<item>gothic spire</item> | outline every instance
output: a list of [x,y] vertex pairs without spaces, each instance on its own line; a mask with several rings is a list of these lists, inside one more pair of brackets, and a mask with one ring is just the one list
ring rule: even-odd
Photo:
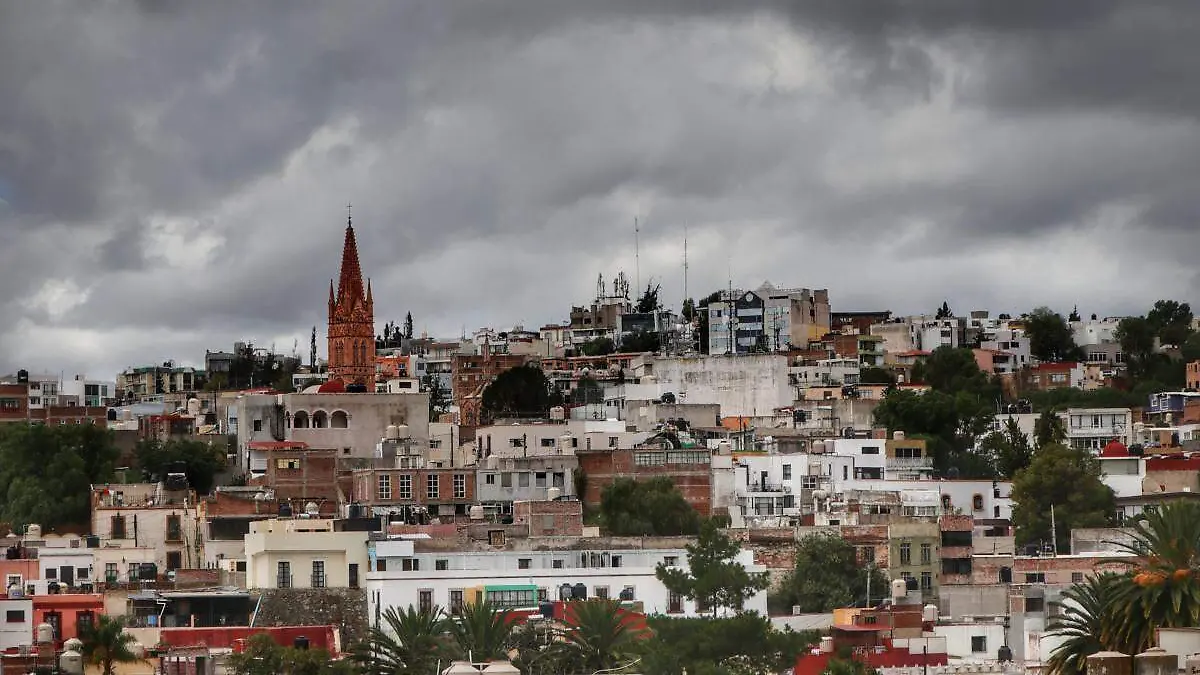
[[350,301],[351,305],[364,299],[364,288],[355,235],[352,225],[351,217],[348,215],[340,273],[337,291],[337,299],[339,303]]

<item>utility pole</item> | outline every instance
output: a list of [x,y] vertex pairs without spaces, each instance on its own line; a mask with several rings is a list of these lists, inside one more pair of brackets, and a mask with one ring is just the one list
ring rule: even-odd
[[640,237],[638,217],[636,215],[634,221],[635,229],[635,264],[636,292],[641,294],[640,277]]
[[1057,542],[1056,531],[1055,512],[1053,502],[1050,506],[1051,534],[1052,540],[1052,549],[1054,556],[1057,556]]

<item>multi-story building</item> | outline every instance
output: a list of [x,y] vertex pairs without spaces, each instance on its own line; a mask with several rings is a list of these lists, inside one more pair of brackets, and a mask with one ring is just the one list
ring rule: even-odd
[[245,538],[247,588],[359,588],[369,565],[367,543],[369,533],[358,531],[336,531],[334,520],[317,518],[280,518],[252,522]]
[[941,531],[936,518],[927,523],[914,519],[907,522],[894,522],[889,524],[889,558],[888,571],[890,578],[914,579],[923,597],[928,600],[936,599],[938,594],[939,576],[942,566],[938,551],[941,538]]
[[514,502],[545,500],[553,489],[559,496],[568,497],[575,496],[575,480],[578,470],[578,458],[572,453],[559,456],[541,454],[528,457],[514,457],[504,458],[494,455],[483,461],[477,470],[475,479],[477,501],[490,511],[505,514],[512,513]]
[[644,479],[656,477],[666,477],[671,479],[687,501],[699,514],[706,516],[711,514],[712,494],[712,453],[706,449],[665,449],[655,448],[635,449],[605,448],[593,450],[576,450],[580,469],[587,477],[586,491],[580,496],[589,508],[599,508],[604,488],[612,484],[619,478]]
[[1071,447],[1090,450],[1095,454],[1115,441],[1127,446],[1132,443],[1133,424],[1131,408],[1070,408],[1060,414],[1063,419],[1067,434],[1067,442]]
[[523,354],[495,354],[485,345],[478,353],[464,354],[455,354],[451,360],[454,404],[458,407],[460,416],[459,421],[462,426],[473,427],[488,422],[481,418],[481,403],[483,390],[501,373],[510,369],[536,362],[537,358]]
[[443,517],[467,516],[469,508],[477,502],[476,471],[466,468],[429,468],[421,465],[402,468],[377,468],[357,469],[352,472],[352,500],[367,509],[370,515],[398,515],[420,519],[422,513],[430,518]]
[[751,291],[727,291],[722,293],[721,299],[708,304],[708,340],[709,354],[739,354],[772,351],[773,335],[782,334],[783,327],[781,323],[771,326],[765,324],[765,304],[762,297]]
[[91,533],[99,539],[100,546],[95,549],[97,570],[103,570],[104,578],[120,576],[124,570],[123,561],[153,562],[161,572],[199,566],[202,546],[199,537],[196,495],[185,486],[168,483],[109,484],[92,486],[92,500]]
[[1032,367],[1029,371],[1029,383],[1032,388],[1042,391],[1064,388],[1081,388],[1085,380],[1085,372],[1082,364],[1077,362],[1063,362],[1061,363],[1041,363]]
[[124,393],[126,401],[134,402],[170,393],[194,392],[202,386],[205,372],[188,366],[177,366],[174,362],[166,361],[162,365],[131,367],[119,374],[116,388]]
[[63,380],[59,389],[61,396],[71,397],[74,405],[89,407],[99,407],[111,405],[115,402],[116,390],[116,381],[91,380],[80,374],[76,374],[72,378]]
[[[763,328],[768,349],[772,351],[784,351],[794,348],[804,348],[810,340],[817,339],[831,330],[831,316],[828,289],[813,290],[800,288],[794,289],[780,289],[767,282],[754,292],[763,302]],[[710,353],[722,353],[712,349],[710,341]]]

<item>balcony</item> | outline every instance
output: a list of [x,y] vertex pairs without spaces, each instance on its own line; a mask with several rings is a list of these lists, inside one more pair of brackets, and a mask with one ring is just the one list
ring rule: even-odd
[[747,490],[753,493],[757,492],[762,493],[785,493],[790,494],[792,491],[791,487],[787,485],[765,482],[757,483],[751,483],[747,486]]
[[932,457],[888,457],[885,465],[889,468],[932,468]]

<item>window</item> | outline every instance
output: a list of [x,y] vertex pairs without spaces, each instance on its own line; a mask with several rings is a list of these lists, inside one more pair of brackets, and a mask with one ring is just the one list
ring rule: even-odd
[[782,480],[791,480],[792,476],[792,468],[791,464],[784,464],[782,468]]
[[506,472],[501,475],[501,487],[507,488],[511,488],[513,485],[513,476],[512,472]]
[[381,474],[378,476],[377,491],[377,499],[386,501],[392,499],[392,491],[391,474]]
[[79,634],[85,635],[93,629],[95,620],[93,612],[89,611],[81,611],[76,613],[76,629]]
[[467,497],[466,490],[466,478],[465,474],[453,474],[453,497],[456,499],[464,499]]
[[420,560],[415,558],[403,558],[401,564],[401,571],[420,571]]
[[485,474],[485,484],[490,485],[495,485],[495,479],[496,478],[495,474]]
[[861,449],[861,455],[878,455],[880,452],[880,448],[877,446],[863,446]]
[[818,476],[814,475],[803,475],[801,478],[801,489],[812,490],[818,488]]
[[619,437],[615,436],[608,436],[608,448],[615,448],[619,447]]
[[537,590],[531,587],[527,589],[497,590],[490,590],[486,592],[486,600],[502,608],[530,607],[536,604]]
[[920,582],[920,590],[927,592],[932,590],[932,573],[927,571],[921,573]]
[[297,470],[301,468],[299,458],[281,458],[276,461],[277,470]]
[[1071,575],[1071,582],[1076,584],[1084,582],[1084,574],[1081,572],[1073,572]]
[[448,559],[435,559],[435,571],[448,571]]
[[680,594],[670,591],[668,601],[668,606],[667,613],[682,613],[683,609],[683,604],[682,597]]
[[78,580],[84,581],[89,579],[90,573],[89,568],[76,568],[76,572],[75,575]]
[[531,558],[519,558],[518,561],[518,569],[531,569]]
[[291,575],[290,562],[286,561],[279,561],[277,564],[277,588],[289,588],[292,586],[291,579]]
[[168,552],[166,556],[166,563],[168,571],[178,569],[182,567],[182,552],[178,551],[174,551],[172,552]]
[[419,592],[419,608],[421,612],[427,613],[432,611],[433,605],[433,591],[430,589],[421,589]]
[[666,463],[666,452],[638,452],[634,454],[634,462],[635,466],[654,466]]
[[25,620],[25,614],[24,610],[6,610],[6,623],[23,623]]
[[426,498],[429,500],[435,500],[439,498],[440,488],[440,476],[435,473],[429,473],[426,478]]
[[181,517],[178,515],[169,515],[167,519],[167,528],[166,539],[170,542],[177,542],[182,541]]
[[115,539],[126,539],[125,516],[111,516],[111,523],[110,538]]
[[413,498],[412,485],[412,474],[401,474],[397,476],[397,498],[401,500],[410,500]]
[[676,567],[678,561],[676,556],[665,556],[663,563],[665,567]]
[[984,653],[987,651],[986,636],[971,636],[971,649],[972,653]]
[[862,546],[858,548],[858,557],[861,562],[868,564],[873,564],[875,561],[875,546]]
[[902,543],[900,546],[900,565],[911,565],[911,545],[908,543]]
[[609,599],[609,588],[606,586],[598,586],[594,587],[594,596],[601,599]]
[[518,475],[518,487],[522,488],[526,488],[530,486],[530,476],[529,472],[520,472]]
[[973,503],[973,509],[977,511],[983,510],[984,506],[984,500],[982,494],[975,494],[972,499]]
[[552,437],[544,437],[540,439],[539,444],[541,447],[545,447],[550,448],[555,447],[555,439]]
[[456,615],[461,612],[463,605],[463,591],[460,589],[453,589],[449,591],[449,602],[448,602],[450,613]]
[[325,564],[323,560],[314,560],[312,563],[312,569],[311,588],[325,588],[326,586]]
[[356,563],[350,563],[348,566],[348,584],[350,588],[359,588],[359,565]]
[[564,568],[564,561],[561,559],[554,559],[552,562],[552,569],[560,569]]
[[1044,597],[1031,597],[1027,596],[1025,599],[1025,613],[1036,613],[1044,611]]
[[932,557],[932,547],[930,543],[921,543],[920,558],[921,564],[930,564]]
[[22,587],[23,581],[21,574],[6,574],[5,589],[13,587],[13,586]]
[[258,432],[262,431],[262,419],[255,419],[252,424],[253,426],[253,431]]
[[612,555],[610,563],[611,567],[622,567],[622,557],[619,555]]
[[534,483],[535,487],[542,488],[547,486],[547,472],[537,472],[534,476]]
[[1025,583],[1045,583],[1045,574],[1042,572],[1038,572],[1034,573],[1025,573]]

